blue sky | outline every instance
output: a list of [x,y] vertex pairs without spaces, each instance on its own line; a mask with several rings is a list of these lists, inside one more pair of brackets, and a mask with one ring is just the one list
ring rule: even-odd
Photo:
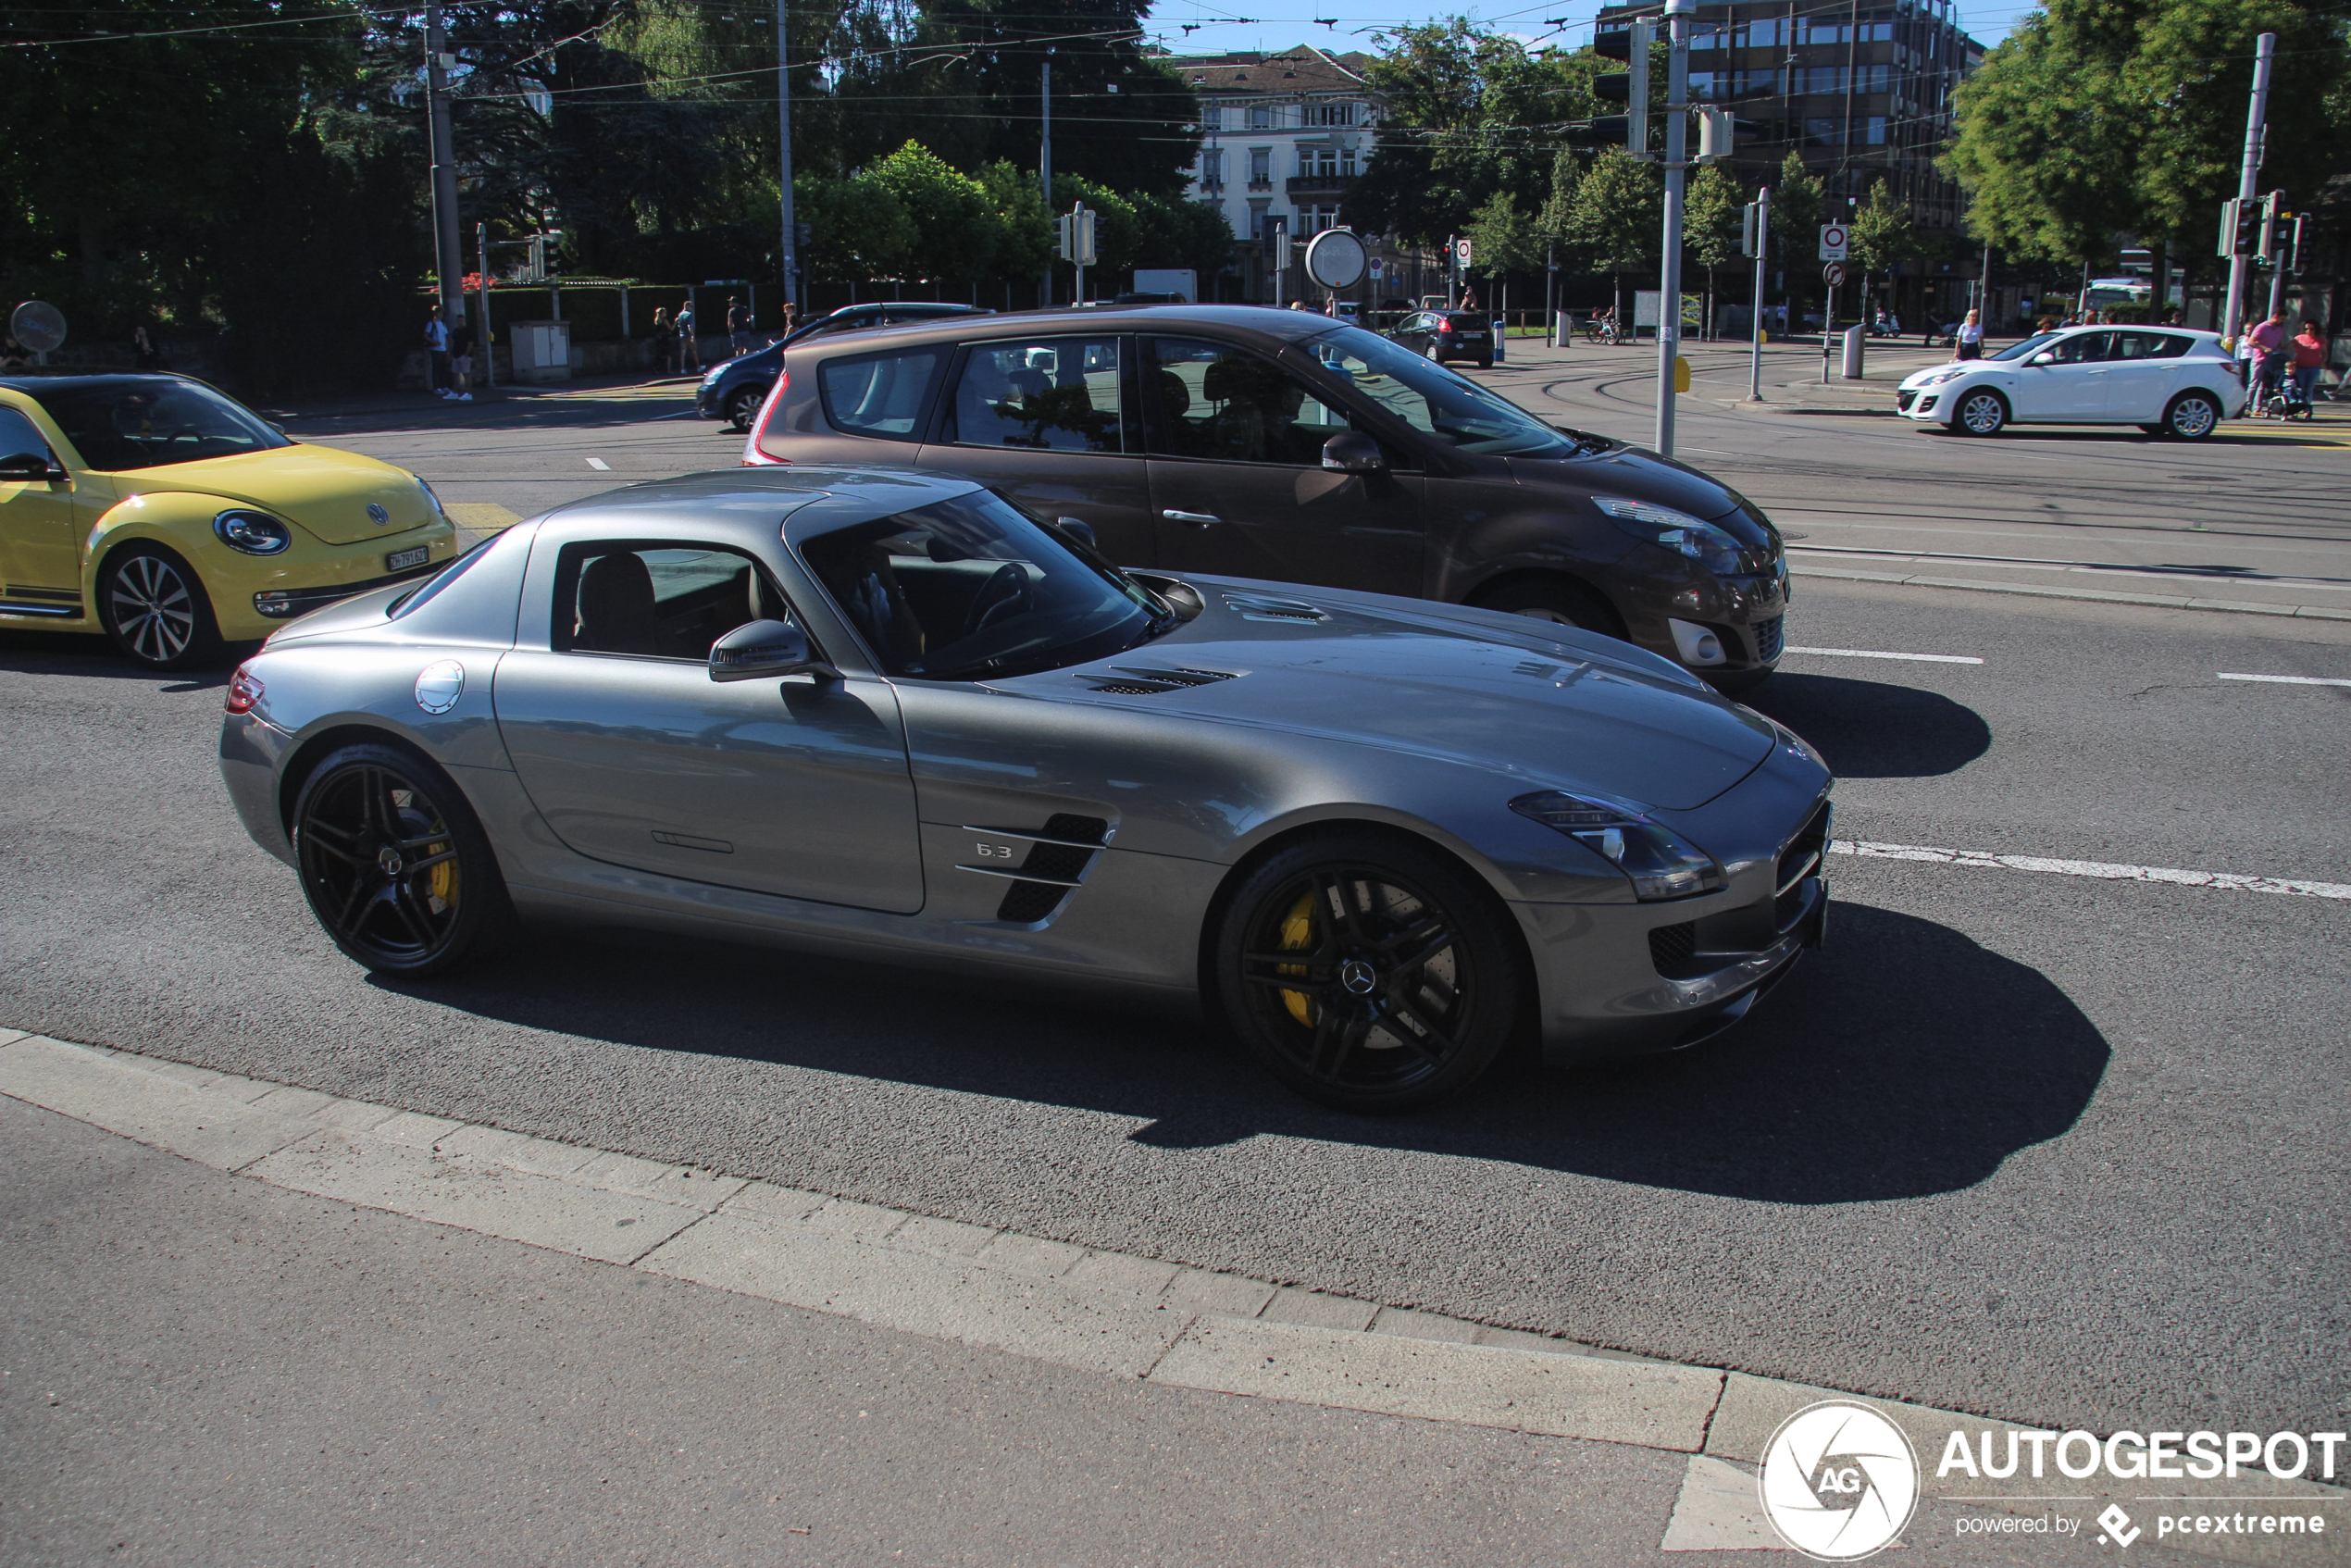
[[[1336,53],[1375,47],[1372,34],[1382,28],[1463,11],[1485,24],[1535,41],[1579,44],[1588,39],[1598,0],[1550,0],[1549,4],[1521,6],[1508,0],[1490,5],[1434,6],[1409,0],[1162,0],[1152,8],[1147,27],[1156,41],[1179,53],[1204,53],[1250,49],[1277,50],[1308,42]],[[1961,25],[1982,43],[1994,44],[2034,7],[2012,0],[1960,0]],[[1561,30],[1548,25],[1561,19],[1568,24]]]

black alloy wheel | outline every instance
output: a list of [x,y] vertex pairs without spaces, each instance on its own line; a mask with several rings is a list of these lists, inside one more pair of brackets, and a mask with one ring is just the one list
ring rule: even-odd
[[135,662],[155,671],[176,670],[200,665],[218,654],[220,640],[206,596],[193,571],[176,554],[157,546],[142,544],[130,547],[111,557],[102,571],[97,592],[102,625],[119,650]]
[[2197,390],[2178,394],[2165,411],[2163,428],[2171,437],[2185,440],[2203,440],[2208,438],[2220,422],[2221,415],[2220,405],[2209,394]]
[[364,742],[338,750],[309,775],[296,803],[293,835],[305,893],[317,917],[343,953],[373,972],[418,978],[451,968],[505,927],[510,917],[505,891],[486,837],[455,788],[439,770],[397,747]]
[[1463,1087],[1486,1071],[1520,1022],[1525,969],[1519,939],[1490,892],[1445,858],[1403,838],[1349,834],[1308,839],[1281,852],[1252,871],[1234,895],[1219,930],[1215,990],[1229,1025],[1263,1066],[1300,1095],[1357,1114],[1399,1111],[1430,1103]]
[[2010,412],[2005,398],[1996,391],[1980,389],[1964,394],[1956,409],[1952,428],[1960,433],[1982,437],[1996,436],[2009,421]]
[[753,386],[746,386],[730,396],[728,410],[728,422],[737,433],[747,433],[765,398],[765,390]]

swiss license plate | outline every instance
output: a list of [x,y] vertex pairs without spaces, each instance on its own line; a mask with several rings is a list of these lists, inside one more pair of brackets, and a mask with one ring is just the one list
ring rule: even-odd
[[418,546],[389,554],[385,558],[387,570],[393,572],[399,572],[426,564],[430,551],[428,546]]

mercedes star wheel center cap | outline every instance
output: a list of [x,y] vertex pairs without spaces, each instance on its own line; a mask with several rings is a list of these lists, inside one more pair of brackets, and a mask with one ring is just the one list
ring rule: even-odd
[[403,860],[395,848],[387,846],[380,850],[378,858],[379,865],[387,876],[398,877],[403,869]]
[[1376,975],[1371,964],[1360,959],[1350,959],[1341,964],[1339,977],[1342,986],[1352,994],[1362,996],[1370,995],[1376,987]]

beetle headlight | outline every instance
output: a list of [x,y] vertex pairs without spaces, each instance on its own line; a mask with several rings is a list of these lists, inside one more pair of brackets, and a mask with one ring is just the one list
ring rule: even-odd
[[1559,791],[1546,791],[1512,799],[1510,809],[1572,837],[1624,870],[1641,902],[1675,900],[1724,888],[1725,874],[1710,855],[1630,806],[1598,797],[1581,797]]
[[217,536],[232,549],[253,555],[269,555],[284,552],[292,541],[292,532],[286,524],[264,513],[246,509],[231,509],[217,515],[213,526]]
[[1736,573],[1741,567],[1743,547],[1739,541],[1724,529],[1677,509],[1633,498],[1595,496],[1593,503],[1624,532],[1686,556],[1718,574]]
[[428,482],[420,476],[412,475],[426,502],[430,513],[443,522],[451,521],[444,507]]

